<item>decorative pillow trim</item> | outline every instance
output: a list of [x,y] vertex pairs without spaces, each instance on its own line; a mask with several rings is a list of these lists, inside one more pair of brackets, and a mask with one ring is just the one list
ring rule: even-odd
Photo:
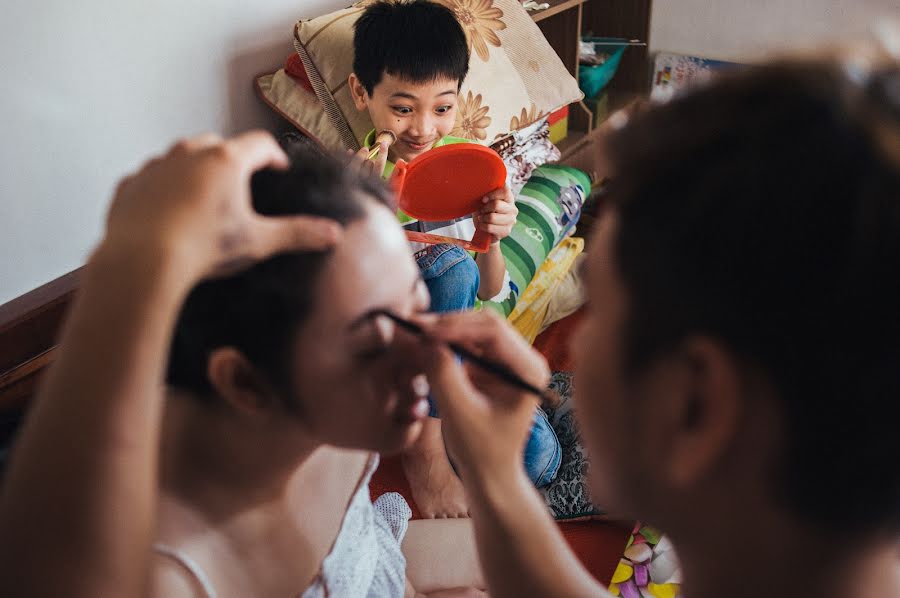
[[[329,153],[342,153],[346,150],[340,137],[332,126],[324,109],[315,94],[298,83],[282,69],[273,73],[257,77],[255,84],[256,91],[264,103],[272,107],[278,115],[286,119],[296,130],[301,131],[303,135],[314,139]],[[299,56],[296,63],[300,63]]]
[[[358,140],[350,128],[348,121],[328,88],[305,46],[300,40],[298,23],[294,30],[294,46],[303,64],[310,82],[330,121],[337,131],[346,148],[357,150],[361,147]],[[322,28],[314,35],[316,35],[326,28]]]
[[263,74],[258,76],[254,80],[254,87],[259,98],[274,111],[316,144],[322,151],[327,153],[328,150],[315,135],[299,124],[293,117],[282,110],[276,103],[269,99],[265,88],[270,88],[273,76],[272,74]]

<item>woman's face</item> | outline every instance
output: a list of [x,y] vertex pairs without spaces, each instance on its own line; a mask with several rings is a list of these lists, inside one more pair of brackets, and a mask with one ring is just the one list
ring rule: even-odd
[[347,226],[342,242],[320,273],[312,313],[299,331],[294,344],[292,382],[299,416],[306,433],[320,443],[389,453],[400,451],[414,441],[428,412],[421,369],[416,366],[415,340],[395,330],[394,324],[386,318],[373,315],[379,310],[388,310],[401,316],[426,310],[429,304],[429,295],[410,252],[410,247],[393,213],[387,207],[367,201],[367,216]]

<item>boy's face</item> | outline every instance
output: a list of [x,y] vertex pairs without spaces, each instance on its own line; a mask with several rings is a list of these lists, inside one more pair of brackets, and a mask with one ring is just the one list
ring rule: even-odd
[[454,126],[457,105],[458,81],[452,79],[440,78],[430,82],[414,83],[386,73],[374,88],[371,97],[355,75],[351,73],[349,83],[357,110],[367,110],[377,132],[390,129],[398,139],[389,151],[390,160],[402,159],[408,162],[432,148],[433,144],[450,133]]

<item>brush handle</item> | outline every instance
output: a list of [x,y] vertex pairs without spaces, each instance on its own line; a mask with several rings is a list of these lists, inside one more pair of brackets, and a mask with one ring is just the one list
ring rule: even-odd
[[379,154],[382,141],[386,138],[388,139],[388,148],[396,142],[396,136],[392,131],[385,130],[378,134],[375,139],[373,148],[367,156],[366,160],[371,160]]
[[482,369],[494,375],[508,383],[542,398],[545,395],[543,391],[523,380],[505,366],[478,356],[472,353],[459,345],[452,343],[447,343],[448,347],[464,359],[476,364]]
[[[505,366],[474,354],[460,345],[451,342],[446,344],[449,348],[461,357],[477,365],[482,369],[521,389],[531,393],[543,399],[545,395],[545,391],[538,388],[525,381]],[[389,318],[396,324],[409,332],[418,336],[426,336],[425,330],[418,325],[387,311],[380,311],[379,313]]]

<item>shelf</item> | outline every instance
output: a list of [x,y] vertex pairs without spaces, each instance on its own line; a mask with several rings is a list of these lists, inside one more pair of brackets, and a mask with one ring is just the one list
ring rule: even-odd
[[[530,16],[534,22],[538,22],[570,9],[584,4],[587,0],[546,0],[546,3],[550,5],[549,8],[540,11],[534,12],[529,11]],[[536,0],[540,4],[540,0]]]
[[564,161],[565,159],[587,135],[586,131],[571,130],[571,128],[566,135],[568,136],[556,144],[561,154],[560,162]]
[[556,162],[581,170],[587,174],[593,185],[598,183],[608,175],[607,167],[603,158],[602,139],[602,133],[595,129],[589,132],[577,129],[570,129],[568,136],[557,144],[561,154],[560,159]]

